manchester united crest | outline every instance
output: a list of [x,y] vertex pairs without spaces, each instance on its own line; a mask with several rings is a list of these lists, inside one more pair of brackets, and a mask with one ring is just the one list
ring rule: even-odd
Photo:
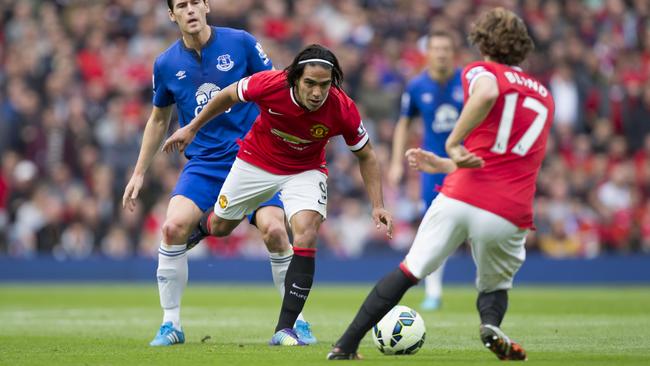
[[329,129],[325,126],[322,124],[316,124],[311,127],[310,132],[311,136],[315,138],[320,139],[324,138],[328,135]]
[[222,194],[222,195],[219,196],[218,200],[219,206],[223,209],[225,209],[228,205],[228,200],[226,196]]

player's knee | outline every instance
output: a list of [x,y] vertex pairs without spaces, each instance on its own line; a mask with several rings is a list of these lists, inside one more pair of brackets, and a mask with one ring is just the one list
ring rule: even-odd
[[312,248],[316,247],[316,245],[318,234],[317,229],[313,228],[307,228],[299,232],[294,234],[294,246],[299,247],[308,248]]
[[263,239],[267,247],[268,251],[274,253],[281,252],[285,251],[289,249],[288,236],[285,229],[284,225],[277,224],[273,224],[263,230]]
[[174,220],[166,220],[162,228],[163,240],[165,243],[170,245],[182,243],[185,240],[189,233],[189,229],[188,225],[180,221]]

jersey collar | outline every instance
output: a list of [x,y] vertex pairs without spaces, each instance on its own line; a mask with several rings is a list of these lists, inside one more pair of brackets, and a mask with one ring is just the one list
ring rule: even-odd
[[[211,32],[210,36],[206,43],[202,46],[202,51],[214,42],[216,38],[216,31],[215,27],[210,26]],[[183,49],[188,52],[196,56],[198,56],[195,51],[195,50],[186,46],[182,38],[179,40]]]

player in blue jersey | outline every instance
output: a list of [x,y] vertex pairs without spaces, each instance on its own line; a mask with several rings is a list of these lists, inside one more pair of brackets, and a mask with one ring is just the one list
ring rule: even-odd
[[[156,59],[153,74],[153,108],[145,128],[140,153],[132,176],[125,189],[122,205],[133,210],[144,181],[144,175],[167,134],[174,104],[176,103],[180,126],[188,124],[219,91],[234,82],[260,71],[272,69],[272,63],[254,37],[245,31],[208,26],[206,15],[210,10],[207,0],[167,0],[170,20],[178,25],[183,36]],[[254,103],[240,103],[207,123],[185,151],[187,162],[179,178],[169,203],[166,218],[162,228],[162,240],[159,250],[157,276],[161,305],[164,311],[162,327],[149,345],[160,346],[184,343],[185,337],[180,324],[180,306],[182,294],[187,282],[188,273],[187,252],[194,243],[188,243],[188,236],[197,225],[203,212],[213,207],[225,179],[238,152],[237,140],[245,136],[260,111]],[[284,279],[293,254],[286,229],[282,204],[277,195],[265,203],[249,218],[261,232],[269,253],[274,282],[284,296]],[[300,316],[296,324],[296,332],[304,343],[313,343],[317,340],[311,335],[308,323]]]
[[[389,171],[389,183],[394,186],[398,185],[403,175],[403,159],[408,138],[410,125],[414,118],[419,116],[423,122],[424,137],[422,143],[423,148],[443,157],[447,157],[445,149],[445,143],[459,116],[463,103],[463,92],[461,80],[461,70],[454,67],[454,44],[451,35],[444,31],[434,31],[428,36],[426,53],[427,67],[424,71],[409,82],[402,97],[400,118],[396,126],[393,142],[393,149],[391,163]],[[443,264],[439,269],[425,278],[425,298],[421,306],[423,310],[435,310],[441,306]],[[421,173],[421,179],[422,215],[438,193],[438,188],[442,186],[445,175]]]

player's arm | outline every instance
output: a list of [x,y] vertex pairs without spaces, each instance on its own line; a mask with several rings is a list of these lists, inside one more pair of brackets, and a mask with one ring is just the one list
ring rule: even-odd
[[403,172],[402,158],[404,154],[408,137],[408,132],[412,121],[411,117],[403,116],[399,118],[394,131],[393,141],[391,162],[388,175],[389,183],[394,186],[397,186],[402,178]]
[[372,216],[378,229],[380,228],[380,222],[387,226],[387,236],[392,239],[392,216],[384,207],[381,179],[380,167],[374,150],[368,141],[363,148],[353,152],[359,161],[359,168],[370,200],[372,205]]
[[168,152],[176,151],[183,152],[187,146],[191,143],[197,133],[204,125],[215,117],[223,113],[237,103],[240,102],[237,92],[237,88],[238,82],[235,82],[219,92],[211,99],[201,111],[190,123],[174,132],[166,141],[163,147],[163,151]]
[[123,207],[132,210],[135,208],[135,202],[143,183],[145,173],[150,165],[166,134],[170,123],[173,104],[165,107],[158,107],[154,106],[145,127],[140,152],[132,175],[125,189],[123,197]]
[[474,154],[467,151],[461,144],[471,131],[479,125],[486,117],[494,105],[499,95],[499,90],[496,80],[490,77],[482,76],[476,80],[469,91],[470,95],[453,130],[447,140],[445,147],[449,156],[456,164],[459,168],[474,168],[483,166],[484,163],[482,159]]
[[424,150],[420,148],[413,148],[406,151],[405,155],[410,167],[416,170],[432,174],[439,173],[448,174],[456,170],[457,168],[456,164],[450,159],[441,157],[429,151]]

